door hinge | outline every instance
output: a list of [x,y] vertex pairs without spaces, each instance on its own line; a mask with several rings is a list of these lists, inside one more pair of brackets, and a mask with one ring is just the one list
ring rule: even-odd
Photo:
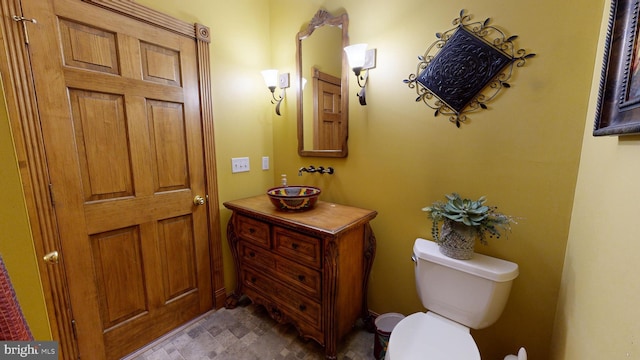
[[13,15],[12,18],[14,21],[22,23],[22,26],[24,34],[25,44],[29,44],[29,40],[28,31],[26,24],[29,22],[35,24],[37,24],[37,20],[23,17],[24,16]]
[[53,184],[51,183],[48,184],[49,189],[50,199],[53,208],[54,206],[55,208],[55,200],[53,190]]
[[77,328],[75,319],[72,319],[71,322],[72,329],[74,338],[77,342]]

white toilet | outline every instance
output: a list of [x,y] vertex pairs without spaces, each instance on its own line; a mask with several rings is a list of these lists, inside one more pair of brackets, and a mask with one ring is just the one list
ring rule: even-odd
[[416,313],[408,316],[399,322],[392,331],[384,360],[412,360],[417,359],[440,360],[480,360],[480,354],[476,344],[470,333],[470,328],[477,329],[485,328],[495,323],[502,313],[510,293],[512,282],[518,275],[518,264],[476,253],[471,260],[457,260],[441,254],[435,242],[419,238],[415,241],[413,249],[417,292],[423,304],[429,311]]

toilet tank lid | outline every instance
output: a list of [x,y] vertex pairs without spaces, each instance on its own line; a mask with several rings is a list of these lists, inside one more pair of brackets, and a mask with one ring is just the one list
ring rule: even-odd
[[472,259],[466,260],[458,260],[443,255],[439,250],[436,242],[419,238],[414,242],[414,254],[419,258],[426,260],[485,278],[492,281],[501,282],[511,281],[517,277],[519,273],[518,265],[512,262],[488,256],[481,254],[475,253]]

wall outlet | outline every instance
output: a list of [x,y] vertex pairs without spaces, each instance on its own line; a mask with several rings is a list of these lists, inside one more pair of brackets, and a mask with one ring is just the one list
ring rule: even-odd
[[262,170],[269,170],[269,157],[267,156],[263,156],[262,159]]
[[232,158],[232,173],[246,172],[250,171],[250,164],[249,157],[240,157],[238,158]]

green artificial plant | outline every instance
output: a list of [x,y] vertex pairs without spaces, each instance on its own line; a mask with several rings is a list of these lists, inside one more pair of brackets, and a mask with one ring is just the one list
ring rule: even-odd
[[511,225],[516,223],[515,219],[511,216],[503,214],[497,211],[497,207],[485,205],[486,197],[482,196],[477,200],[463,199],[456,193],[444,195],[449,200],[446,202],[438,201],[434,202],[431,206],[425,207],[421,210],[428,213],[432,221],[432,235],[434,240],[440,243],[442,240],[439,233],[439,224],[441,221],[448,220],[461,223],[467,226],[472,227],[481,243],[487,244],[487,236],[499,238],[501,235],[501,231],[511,231]]

